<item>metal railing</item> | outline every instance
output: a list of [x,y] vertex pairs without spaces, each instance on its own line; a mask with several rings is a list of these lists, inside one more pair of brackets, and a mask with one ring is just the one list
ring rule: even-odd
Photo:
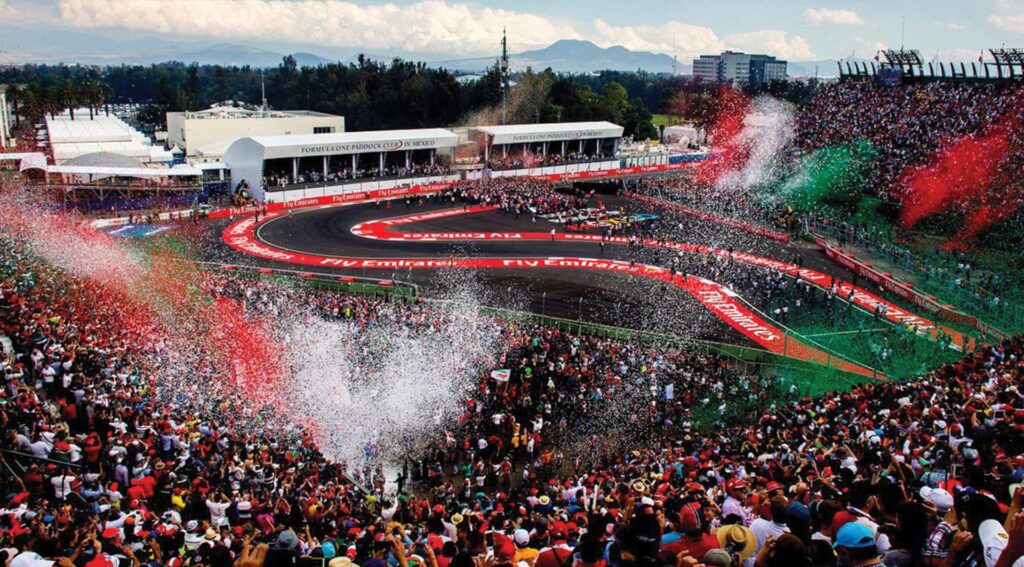
[[1015,301],[1009,301],[1005,294],[998,295],[978,284],[949,269],[937,267],[933,263],[894,243],[885,237],[846,223],[825,222],[813,217],[808,219],[808,228],[813,232],[824,233],[836,239],[842,239],[866,249],[883,260],[918,276],[919,280],[911,283],[923,291],[955,305],[970,309],[974,315],[981,313],[1008,327],[1013,331],[1024,329],[1024,308]]
[[[243,277],[265,279],[275,279],[292,283],[299,281],[312,285],[348,292],[391,298],[401,300],[413,300],[419,296],[419,287],[411,282],[404,282],[393,276],[391,279],[360,276],[352,276],[337,272],[332,268],[330,272],[275,268],[212,262],[195,262],[201,267],[208,270],[217,270],[234,273]],[[344,281],[339,278],[344,278],[351,281]],[[389,282],[389,285],[380,282]]]

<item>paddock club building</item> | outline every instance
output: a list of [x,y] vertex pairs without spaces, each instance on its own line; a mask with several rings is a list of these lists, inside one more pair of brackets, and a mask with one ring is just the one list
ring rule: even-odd
[[624,128],[606,122],[542,124],[445,129],[441,128],[249,137],[239,138],[225,150],[222,167],[229,169],[232,189],[244,188],[249,196],[261,202],[288,202],[302,199],[497,176],[550,175],[620,167],[615,155]]

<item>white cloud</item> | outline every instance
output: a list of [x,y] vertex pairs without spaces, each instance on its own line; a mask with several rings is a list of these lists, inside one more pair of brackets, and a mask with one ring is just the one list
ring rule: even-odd
[[472,54],[497,52],[500,29],[507,27],[511,46],[516,50],[545,46],[559,39],[580,37],[574,28],[534,14],[447,2],[443,0],[424,0],[411,4],[399,5],[392,3],[369,5],[343,0],[178,0],[172,4],[150,0],[59,0],[60,17],[64,25],[86,28],[118,27],[171,34],[228,39],[267,39],[379,50],[392,49],[421,52]]
[[695,57],[701,54],[718,52],[724,48],[724,44],[710,28],[673,21],[656,26],[613,26],[598,18],[594,23],[595,37],[592,38],[595,43],[603,47],[620,45],[631,50],[639,50],[678,55],[683,60]]
[[1024,33],[1024,1],[1020,0],[996,0],[993,13],[988,16],[988,22],[1000,29],[1016,33]]
[[934,22],[935,27],[947,31],[954,31],[952,32],[962,31],[966,29],[965,25],[955,22]]
[[804,11],[804,18],[806,22],[811,25],[833,24],[852,25],[858,25],[863,24],[863,21],[857,13],[851,10],[843,9],[832,9],[824,8],[816,9],[810,8]]
[[743,51],[768,54],[789,60],[805,60],[814,59],[815,55],[806,40],[799,36],[788,37],[785,31],[778,30],[761,30],[752,32],[728,35],[725,40],[729,48]]

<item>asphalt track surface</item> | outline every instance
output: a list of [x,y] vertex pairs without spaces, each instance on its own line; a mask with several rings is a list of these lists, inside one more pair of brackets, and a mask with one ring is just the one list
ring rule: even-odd
[[[366,205],[311,209],[273,217],[253,229],[252,221],[235,223],[235,229],[248,224],[249,241],[299,255],[356,259],[441,258],[476,259],[476,264],[494,265],[496,259],[542,257],[555,258],[590,257],[605,261],[624,260],[625,246],[610,244],[603,249],[594,242],[578,241],[594,236],[565,233],[561,226],[537,219],[493,211],[466,213],[451,203],[407,206],[403,201],[393,201],[394,207]],[[532,267],[528,271],[474,269],[475,278],[481,285],[473,288],[484,303],[582,319],[740,343],[750,342],[704,310],[709,305],[707,293],[689,287],[689,294],[680,292],[675,285],[661,281],[606,271],[538,269]],[[672,222],[679,222],[688,247],[713,245],[751,254],[744,262],[799,261],[805,270],[791,263],[787,269],[817,278],[818,285],[827,285],[827,271],[845,280],[848,276],[804,243],[780,243],[711,221],[677,216]],[[409,270],[405,279],[398,270],[364,270],[362,275],[412,281],[422,286],[425,292],[443,296],[454,282],[466,281],[466,270]],[[648,248],[638,261],[651,266],[664,265],[673,251]],[[640,212],[653,208],[646,204],[601,197],[605,206]],[[410,215],[421,216],[433,212],[451,215],[431,219],[380,220]],[[553,228],[559,233],[555,241],[547,241],[546,234]],[[458,239],[467,232],[472,241]]]
[[[569,319],[577,319],[747,345],[756,346],[715,317],[689,294],[659,283],[623,274],[570,269],[535,269],[531,270],[479,269],[469,274],[464,270],[347,270],[339,268],[333,272],[350,275],[393,279],[415,283],[425,295],[443,297],[454,288],[473,280],[481,302],[492,306],[526,310]],[[308,254],[369,258],[476,257],[528,258],[539,256],[585,256],[594,258],[626,260],[625,247],[607,245],[603,253],[598,245],[590,243],[477,240],[457,242],[398,242],[367,239],[352,234],[351,229],[356,224],[388,217],[452,209],[453,203],[414,205],[409,209],[400,201],[394,201],[391,209],[367,204],[295,211],[291,215],[264,222],[255,233],[259,240],[275,247]],[[498,212],[488,212],[402,225],[404,232],[480,232],[499,233],[564,231],[562,225],[523,214],[517,222],[514,215]]]

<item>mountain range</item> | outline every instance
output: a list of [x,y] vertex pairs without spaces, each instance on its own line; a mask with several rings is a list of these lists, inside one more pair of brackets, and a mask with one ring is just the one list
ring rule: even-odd
[[[76,30],[53,30],[43,31],[0,23],[0,65],[30,63],[78,63],[90,65],[133,64],[149,64],[170,61],[190,63],[269,67],[278,65],[289,52],[300,66],[314,66],[335,62],[349,63],[356,59],[359,50],[299,44],[270,44],[254,41],[248,44],[221,43],[207,44],[199,40],[169,40],[150,35],[108,37]],[[590,73],[604,70],[633,71],[641,70],[653,73],[691,74],[693,68],[689,60],[676,61],[668,55],[644,51],[634,51],[621,46],[603,48],[589,41],[568,39],[558,41],[544,48],[509,54],[512,71],[521,71],[529,67],[535,70],[550,68],[560,73]],[[365,55],[370,59],[387,61],[395,57],[425,61],[431,66],[442,67],[461,74],[478,74],[494,64],[498,56],[451,59],[441,54],[421,54],[396,53]],[[833,77],[838,73],[835,60],[789,62],[789,75],[794,76],[814,76]]]
[[[549,67],[558,72],[571,73],[584,73],[604,70],[633,71],[640,69],[654,73],[668,73],[689,74],[693,67],[689,64],[676,63],[669,55],[640,51],[633,51],[621,46],[602,48],[588,40],[558,40],[544,49],[526,51],[510,55],[510,63],[512,71],[520,71],[530,67],[536,70],[542,70]],[[494,65],[497,56],[435,61],[429,64],[452,70],[471,73],[480,72]]]

